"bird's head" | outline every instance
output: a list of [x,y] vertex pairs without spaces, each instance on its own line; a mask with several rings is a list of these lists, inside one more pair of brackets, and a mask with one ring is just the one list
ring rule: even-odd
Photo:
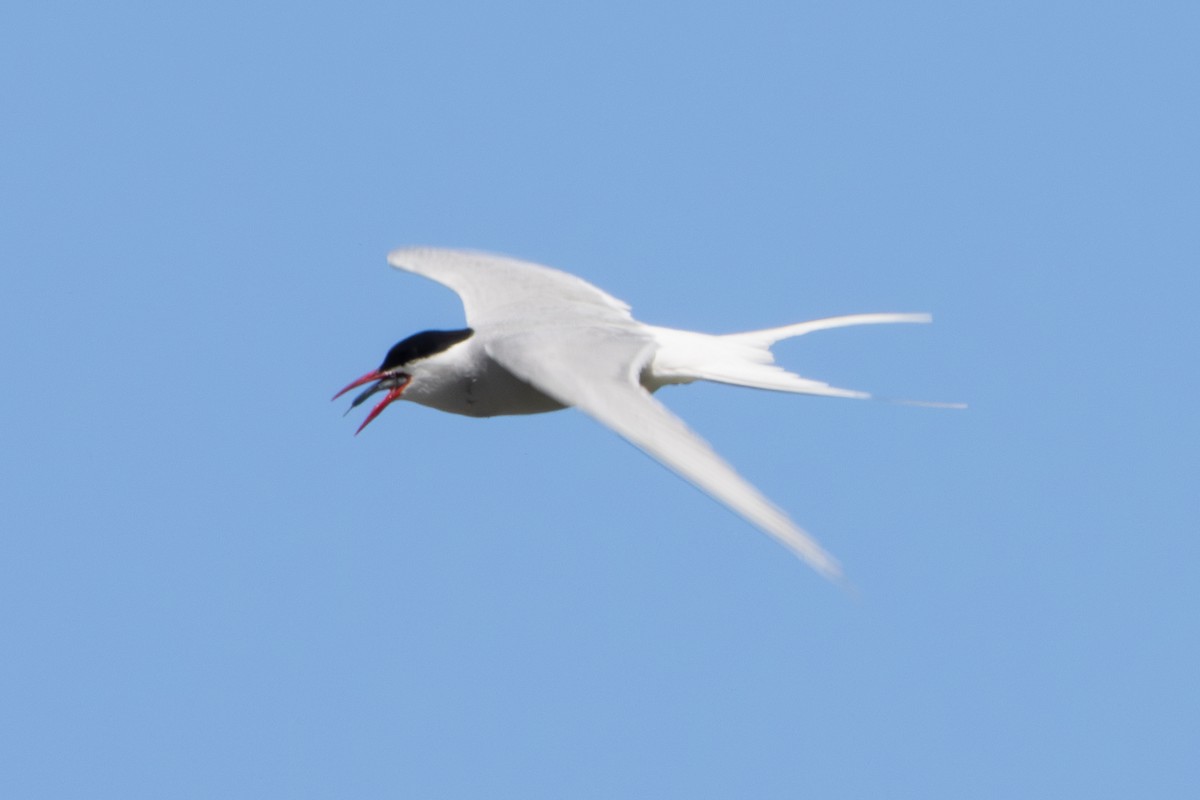
[[366,374],[347,385],[334,396],[335,400],[350,390],[369,383],[373,384],[357,396],[352,402],[349,410],[355,408],[377,392],[386,391],[385,397],[371,411],[355,433],[360,432],[394,401],[401,398],[419,370],[419,362],[444,351],[471,336],[473,332],[470,328],[453,331],[425,331],[410,336],[394,345],[388,352],[379,368]]

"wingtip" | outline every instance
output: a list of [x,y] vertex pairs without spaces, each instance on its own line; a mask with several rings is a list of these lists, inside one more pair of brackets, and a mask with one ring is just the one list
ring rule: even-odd
[[403,269],[402,263],[406,256],[410,255],[415,250],[422,249],[409,246],[397,248],[390,251],[387,256],[387,263],[394,268]]
[[823,578],[833,584],[840,587],[844,587],[848,585],[848,581],[840,566],[835,564],[831,567],[822,567],[814,565],[810,561],[810,566]]
[[846,580],[840,563],[830,554],[812,540],[801,543],[784,540],[784,544],[799,558],[822,577],[838,585]]

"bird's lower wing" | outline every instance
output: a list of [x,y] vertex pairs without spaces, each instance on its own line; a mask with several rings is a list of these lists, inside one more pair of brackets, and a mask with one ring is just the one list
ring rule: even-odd
[[640,386],[639,374],[653,353],[653,340],[632,327],[565,326],[559,330],[515,333],[493,339],[485,345],[490,355],[511,372],[563,404],[579,408],[777,539],[823,575],[836,579],[841,573],[838,564],[818,543],[742,477],[705,442]]

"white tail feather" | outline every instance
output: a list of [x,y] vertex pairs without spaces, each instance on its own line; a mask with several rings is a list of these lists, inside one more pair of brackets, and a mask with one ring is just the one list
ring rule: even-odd
[[[652,391],[664,385],[702,380],[776,391],[855,399],[870,399],[870,393],[831,386],[824,382],[802,377],[775,365],[770,346],[779,341],[820,330],[859,325],[891,323],[927,323],[932,321],[931,315],[924,313],[874,313],[831,317],[780,327],[723,335],[713,335],[663,328],[653,328],[660,346],[642,380]],[[896,401],[909,404],[939,407],[962,408],[963,404]]]
[[722,338],[742,341],[760,346],[767,347],[781,340],[792,338],[815,331],[843,327],[872,324],[909,323],[932,323],[932,315],[925,313],[869,313],[832,317],[809,321],[786,326],[726,335]]

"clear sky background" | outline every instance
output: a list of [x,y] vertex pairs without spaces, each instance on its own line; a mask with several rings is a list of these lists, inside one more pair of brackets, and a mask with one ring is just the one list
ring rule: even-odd
[[[1200,293],[1200,8],[1194,3],[934,3],[17,3],[0,27],[0,357],[0,760],[6,797],[833,798],[1193,798],[1200,782],[1200,622],[1196,308]],[[387,268],[385,253],[407,243],[500,250],[576,272],[625,300],[648,322],[723,333],[857,311],[933,311],[936,324],[829,331],[779,346],[779,361],[805,375],[890,396],[970,402],[967,412],[810,398],[707,385],[664,390],[660,397],[841,559],[855,591],[829,585],[774,542],[577,412],[477,421],[398,403],[361,435],[330,396],[410,332],[463,324],[457,297],[440,286]]]

